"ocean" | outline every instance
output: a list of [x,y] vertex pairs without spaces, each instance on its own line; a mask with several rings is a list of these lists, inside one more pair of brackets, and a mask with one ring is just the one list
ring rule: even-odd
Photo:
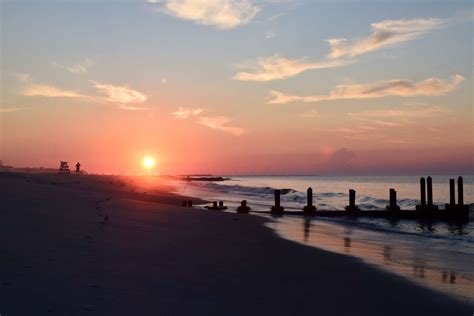
[[[317,218],[294,216],[273,217],[269,215],[258,214],[269,219],[268,227],[272,229],[281,237],[310,246],[357,257],[376,267],[394,272],[422,285],[437,289],[474,303],[474,223],[438,222],[411,220],[394,220],[370,218]],[[288,210],[301,210],[306,202],[306,188],[313,187],[314,203],[319,210],[343,210],[348,203],[348,190],[353,188],[357,192],[356,203],[363,210],[384,209],[389,202],[389,188],[396,188],[398,204],[402,209],[414,209],[419,202],[419,176],[371,176],[349,177],[295,176],[229,176],[230,180],[219,182],[180,182],[177,187],[178,193],[202,198],[210,201],[221,200],[229,207],[228,212],[234,212],[240,201],[245,199],[253,210],[268,210],[273,203],[273,189],[281,189],[281,204]],[[442,208],[449,200],[449,180],[458,176],[433,176],[433,202]],[[470,218],[474,219],[474,175],[463,176],[464,182],[464,204],[470,204]]]

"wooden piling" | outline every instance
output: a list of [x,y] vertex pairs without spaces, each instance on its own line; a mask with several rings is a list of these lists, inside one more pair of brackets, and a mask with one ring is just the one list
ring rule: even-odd
[[392,207],[396,206],[396,201],[397,197],[396,194],[396,190],[392,188],[391,190],[390,188],[390,206]]
[[307,204],[303,209],[305,215],[314,215],[315,211],[316,213],[316,208],[313,204],[313,190],[310,186],[307,190]]
[[400,211],[400,207],[397,204],[397,193],[395,189],[391,188],[389,194],[389,199],[390,197],[389,204],[387,207],[387,210],[392,212],[399,211]]
[[313,206],[313,191],[311,187],[310,186],[307,190],[307,206],[309,207]]
[[352,189],[350,189],[349,192],[349,205],[345,207],[345,210],[349,212],[356,212],[361,210],[356,206],[355,202],[356,198],[356,191]]
[[237,208],[237,212],[240,213],[249,213],[250,209],[250,207],[248,207],[247,202],[246,200],[242,200],[241,203],[241,205]]
[[454,205],[456,204],[455,199],[455,180],[453,179],[451,179],[449,180],[450,184],[450,205]]
[[431,176],[428,176],[427,179],[427,195],[428,205],[433,205],[433,197],[432,184],[432,180]]
[[274,205],[271,209],[272,213],[283,213],[284,209],[281,205],[280,200],[281,196],[281,192],[279,189],[275,189],[274,192]]
[[352,189],[350,189],[349,192],[349,206],[353,208],[354,206],[355,208],[355,203],[356,191]]
[[458,205],[464,205],[463,185],[463,180],[462,176],[459,176],[458,179]]
[[425,179],[426,178],[422,177],[420,179],[420,195],[421,205],[424,206],[426,205],[426,190]]
[[219,201],[219,208],[223,208],[224,206],[224,202],[223,201]]
[[193,202],[190,200],[187,201],[187,206],[190,207],[194,206],[193,205]]

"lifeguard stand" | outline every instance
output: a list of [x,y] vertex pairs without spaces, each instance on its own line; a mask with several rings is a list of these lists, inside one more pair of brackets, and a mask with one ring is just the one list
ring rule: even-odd
[[60,165],[59,172],[61,174],[69,174],[71,173],[69,167],[68,162],[64,161],[60,161]]

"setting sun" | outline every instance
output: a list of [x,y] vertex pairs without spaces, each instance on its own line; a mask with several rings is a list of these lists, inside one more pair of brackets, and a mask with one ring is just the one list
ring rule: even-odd
[[145,157],[143,160],[143,165],[146,169],[150,169],[154,167],[155,163],[155,161],[153,157]]

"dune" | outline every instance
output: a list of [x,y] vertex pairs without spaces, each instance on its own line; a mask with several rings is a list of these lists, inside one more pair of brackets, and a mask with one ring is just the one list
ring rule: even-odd
[[42,174],[0,173],[0,315],[311,315],[472,315],[474,307],[469,303],[423,287],[408,280],[366,264],[355,258],[309,247],[280,238],[264,225],[265,219],[251,215],[214,212],[182,207],[182,200],[189,198],[170,193],[173,183],[144,177],[86,176]]

